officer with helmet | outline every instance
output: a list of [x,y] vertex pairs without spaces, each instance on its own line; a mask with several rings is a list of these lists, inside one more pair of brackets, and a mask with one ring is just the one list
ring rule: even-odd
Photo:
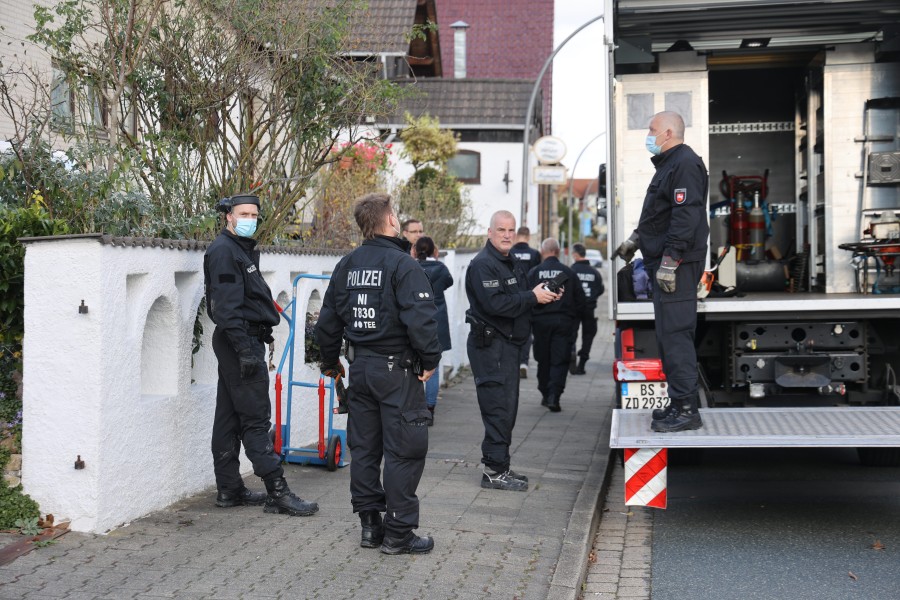
[[[220,200],[217,209],[225,214],[226,226],[208,248],[204,257],[204,274],[207,314],[216,325],[212,338],[213,349],[218,361],[218,385],[211,445],[217,489],[216,506],[265,505],[265,513],[284,513],[294,516],[309,516],[318,510],[318,504],[300,499],[291,492],[283,476],[280,457],[275,453],[269,437],[271,418],[268,370],[265,361],[265,343],[272,343],[272,329],[280,320],[270,290],[259,270],[260,254],[252,237],[256,230],[260,205],[258,196],[246,194]],[[239,471],[239,458],[241,442],[256,474],[263,480],[268,493],[252,492],[245,487]]]

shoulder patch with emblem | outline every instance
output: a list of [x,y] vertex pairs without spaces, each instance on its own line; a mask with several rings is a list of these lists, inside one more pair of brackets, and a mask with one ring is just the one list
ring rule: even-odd
[[686,200],[686,188],[679,188],[674,190],[674,200],[676,204],[683,204]]
[[482,283],[483,287],[488,288],[498,288],[499,286],[499,280],[483,280]]

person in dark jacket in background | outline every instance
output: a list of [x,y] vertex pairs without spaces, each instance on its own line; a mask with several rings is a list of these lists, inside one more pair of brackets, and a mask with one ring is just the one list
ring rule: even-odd
[[[453,285],[454,281],[450,272],[444,263],[438,260],[438,250],[431,238],[427,236],[421,236],[415,243],[415,254],[420,264],[431,282],[435,304],[437,311],[435,316],[438,327],[438,338],[442,352],[452,349],[449,326],[449,321],[444,291]],[[434,425],[434,414],[440,386],[440,374],[441,368],[439,364],[433,376],[425,383],[426,404],[431,414],[428,425]]]
[[584,245],[577,243],[572,246],[573,263],[570,268],[576,273],[585,295],[585,309],[579,318],[581,326],[582,345],[578,355],[578,363],[571,372],[574,376],[586,374],[585,367],[590,355],[590,350],[598,329],[597,320],[595,313],[599,296],[603,294],[604,288],[602,276],[598,270],[594,268],[586,258],[586,250]]
[[482,488],[512,491],[528,490],[528,478],[510,469],[510,443],[517,415],[519,394],[519,377],[517,370],[521,345],[527,340],[530,329],[530,313],[534,306],[558,300],[561,296],[539,285],[529,291],[521,263],[510,256],[515,230],[515,218],[509,211],[497,211],[492,216],[485,246],[470,263],[466,271],[465,284],[469,307],[466,320],[471,325],[467,343],[467,352],[475,382],[477,398],[485,429],[482,449],[484,469],[481,484]]
[[560,248],[558,241],[553,238],[546,238],[541,245],[542,262],[528,272],[528,286],[535,286],[556,284],[561,295],[559,301],[536,307],[532,313],[532,330],[534,337],[534,355],[538,365],[538,388],[542,395],[542,405],[554,412],[560,412],[560,398],[564,391],[568,373],[571,349],[574,344],[585,302],[584,293],[576,274],[559,260]]
[[685,125],[681,116],[673,112],[660,112],[652,118],[645,143],[656,170],[646,193],[637,229],[614,252],[628,262],[640,248],[648,275],[653,283],[652,295],[656,336],[669,391],[670,402],[667,408],[654,410],[650,427],[653,431],[670,432],[702,428],[699,406],[698,373],[695,344],[697,313],[697,288],[708,254],[707,239],[709,234],[707,197],[709,184],[708,172],[702,160],[684,141]]
[[[516,242],[512,247],[510,251],[510,255],[521,263],[523,272],[527,274],[531,269],[539,264],[542,260],[541,253],[530,246],[530,229],[526,226],[520,226],[516,233]],[[519,374],[522,379],[527,378],[527,369],[532,346],[533,336],[529,335],[528,339],[521,347],[519,365]]]
[[360,546],[367,548],[379,547],[385,554],[426,553],[433,549],[434,539],[413,533],[419,525],[419,501],[416,491],[424,469],[428,445],[427,411],[423,383],[433,376],[441,355],[431,283],[411,255],[410,243],[401,237],[402,231],[388,194],[372,193],[357,200],[353,213],[365,241],[337,263],[327,289],[314,333],[322,355],[321,373],[333,377],[344,372],[339,359],[343,336],[349,342],[350,374],[348,392],[348,445],[351,451],[350,486],[352,509],[359,514],[362,529]]
[[[212,338],[212,346],[218,361],[218,384],[211,445],[217,489],[216,506],[223,507],[265,504],[265,513],[285,513],[294,516],[308,516],[319,510],[316,503],[303,501],[291,492],[283,475],[280,456],[275,453],[268,434],[271,427],[271,405],[264,343],[273,343],[272,330],[280,321],[270,290],[259,269],[260,254],[252,237],[255,232],[259,213],[259,198],[253,195],[239,195],[219,201],[218,210],[225,213],[226,226],[208,248],[204,257],[204,275],[207,313],[216,326]],[[268,494],[252,492],[245,487],[239,471],[239,455],[242,442],[255,474],[263,480]]]

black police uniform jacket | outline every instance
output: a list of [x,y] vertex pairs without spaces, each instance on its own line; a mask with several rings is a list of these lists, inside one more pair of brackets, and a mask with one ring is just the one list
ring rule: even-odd
[[574,271],[561,263],[557,256],[548,256],[543,262],[529,271],[527,280],[530,288],[554,278],[560,273],[564,273],[568,279],[563,285],[564,291],[560,300],[536,306],[531,317],[536,320],[544,317],[557,316],[567,316],[579,320],[585,309],[585,295],[579,279]]
[[441,350],[437,335],[436,311],[431,283],[419,263],[409,255],[409,242],[377,234],[373,239],[368,239],[338,262],[326,291],[315,332],[324,364],[333,363],[338,361],[343,336],[353,344],[384,354],[400,354],[411,348],[418,356],[425,371],[436,368],[440,360]]
[[649,266],[654,267],[667,255],[679,262],[705,261],[707,253],[707,240],[709,233],[707,214],[708,172],[701,158],[688,145],[680,144],[652,158],[656,171],[647,190],[637,230],[639,234],[639,244],[644,260]]
[[537,303],[537,299],[533,292],[527,287],[526,274],[520,263],[511,254],[505,256],[488,241],[485,246],[469,264],[466,274],[466,292],[472,315],[498,330],[502,337],[515,344],[522,345],[530,336],[530,318],[531,310]]
[[224,331],[234,350],[238,352],[259,343],[258,335],[248,333],[248,327],[261,325],[274,328],[279,322],[280,317],[275,307],[271,292],[259,269],[260,252],[255,249],[257,243],[255,239],[235,235],[225,228],[209,246],[204,256],[204,274],[207,314],[216,325]]
[[580,281],[585,295],[585,305],[586,311],[591,313],[596,309],[598,298],[604,293],[604,286],[602,276],[600,272],[592,266],[588,259],[574,261],[571,267]]
[[445,290],[452,286],[454,282],[452,275],[444,263],[440,261],[427,259],[418,261],[431,282],[436,309],[435,317],[438,325],[438,338],[443,352],[452,348],[452,342],[449,327],[449,320],[445,296]]
[[538,265],[542,260],[540,252],[529,246],[527,242],[519,242],[512,246],[510,253],[515,259],[523,263],[524,272],[527,274],[530,269]]

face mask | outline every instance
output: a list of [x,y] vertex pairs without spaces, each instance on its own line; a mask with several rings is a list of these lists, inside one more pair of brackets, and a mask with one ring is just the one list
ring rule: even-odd
[[400,239],[405,239],[405,237],[401,229],[398,229],[391,224],[391,227],[396,234],[396,237]]
[[656,139],[660,136],[648,135],[645,142],[646,149],[653,155],[658,155],[662,152],[661,146],[656,144]]
[[237,219],[234,228],[236,235],[244,237],[250,237],[255,233],[257,226],[257,219]]

